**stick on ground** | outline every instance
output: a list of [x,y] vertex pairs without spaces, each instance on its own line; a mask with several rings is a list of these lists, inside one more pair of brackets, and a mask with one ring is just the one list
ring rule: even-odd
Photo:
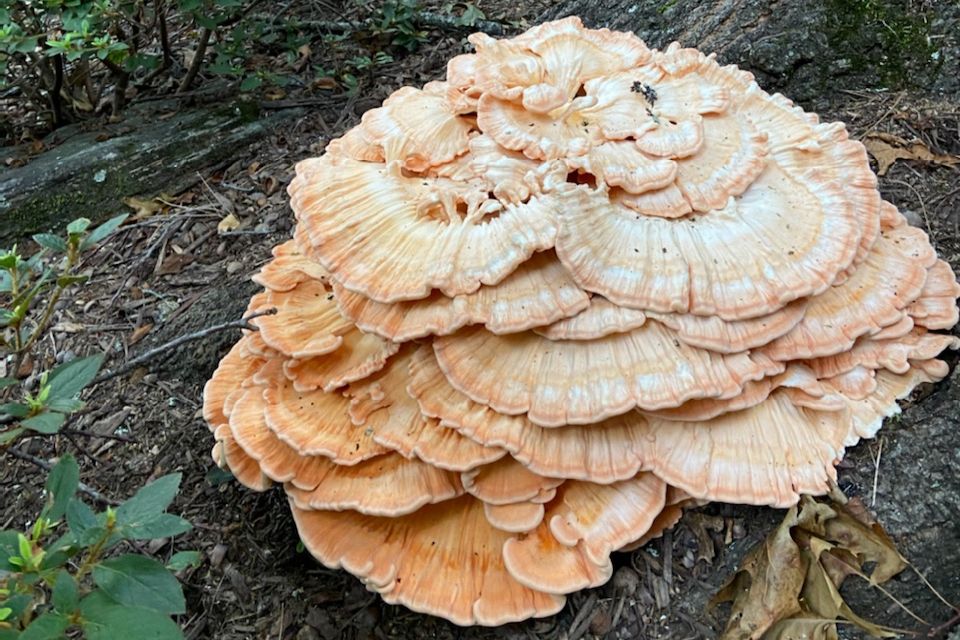
[[237,328],[257,331],[255,326],[249,324],[249,320],[266,315],[274,315],[277,311],[274,307],[267,310],[255,313],[240,319],[216,325],[188,334],[179,337],[164,344],[149,350],[138,356],[124,363],[115,369],[108,369],[95,378],[91,384],[95,385],[128,372],[141,365],[165,353],[182,345],[221,331]]

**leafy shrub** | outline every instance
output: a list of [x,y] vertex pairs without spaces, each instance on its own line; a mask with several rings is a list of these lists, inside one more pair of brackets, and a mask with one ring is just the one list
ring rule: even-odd
[[[80,473],[76,460],[68,453],[51,469],[46,484],[47,502],[28,532],[0,530],[0,640],[44,640],[68,636],[102,640],[126,637],[165,640],[183,637],[170,615],[185,613],[184,595],[176,578],[171,572],[199,562],[199,555],[193,551],[174,554],[166,564],[136,553],[115,554],[118,547],[142,540],[170,537],[187,532],[192,527],[186,520],[165,511],[178,491],[180,474],[167,475],[140,489],[129,501],[98,514],[76,496]],[[15,377],[25,357],[31,353],[49,326],[56,303],[65,291],[88,280],[90,273],[81,269],[81,254],[97,246],[123,222],[126,216],[118,216],[93,229],[86,218],[69,223],[66,235],[40,234],[33,237],[41,250],[26,258],[15,248],[0,253],[0,356],[9,364],[12,375],[0,378],[0,454],[19,438],[57,435],[69,416],[84,407],[79,395],[94,379],[104,359],[102,354],[76,358],[40,374],[33,392]],[[46,302],[35,309],[34,303],[45,298]]]
[[256,42],[261,50],[278,44],[294,51],[301,43],[288,33],[284,41],[283,21],[266,22],[252,19],[246,14],[257,0],[175,0],[163,1],[131,0],[0,0],[0,96],[21,95],[24,103],[40,112],[45,124],[55,127],[98,109],[104,97],[110,97],[113,114],[119,113],[125,105],[128,89],[135,86],[138,92],[181,92],[189,89],[210,53],[214,61],[205,71],[243,83],[248,77],[263,78],[263,74],[247,70],[245,63],[252,56],[250,42]]
[[174,554],[165,564],[140,554],[107,555],[121,543],[175,536],[192,528],[186,520],[165,511],[179,488],[180,474],[167,475],[147,485],[120,506],[96,513],[75,495],[79,481],[79,468],[73,456],[64,456],[50,473],[46,485],[48,500],[34,526],[26,533],[10,530],[0,531],[0,640],[33,640],[63,637],[79,631],[90,640],[128,637],[160,640],[183,638],[179,628],[169,616],[185,613],[184,594],[172,572],[199,563],[199,553],[187,551]]
[[[0,358],[7,366],[7,375],[0,378],[0,452],[19,437],[33,434],[52,435],[58,433],[69,415],[82,409],[84,404],[79,398],[81,393],[94,379],[103,361],[103,354],[72,359],[40,374],[34,392],[16,378],[22,364],[49,327],[57,303],[66,291],[87,281],[91,275],[89,271],[81,269],[81,258],[84,253],[94,248],[126,220],[126,214],[113,218],[91,230],[91,221],[82,217],[67,225],[65,237],[43,232],[32,237],[41,249],[25,259],[14,245],[12,250],[0,251]],[[45,298],[46,302],[37,309],[35,303]]]

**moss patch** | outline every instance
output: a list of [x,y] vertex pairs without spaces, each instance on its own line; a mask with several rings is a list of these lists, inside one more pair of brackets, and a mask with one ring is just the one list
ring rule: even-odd
[[923,87],[934,79],[942,62],[937,45],[931,40],[929,25],[932,13],[924,4],[915,0],[888,1],[876,0],[826,0],[827,18],[826,22],[828,42],[839,58],[846,60],[850,72],[858,74],[875,70],[880,82],[888,88]]

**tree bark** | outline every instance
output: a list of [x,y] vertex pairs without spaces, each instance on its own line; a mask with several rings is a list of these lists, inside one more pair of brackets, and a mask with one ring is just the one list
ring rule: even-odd
[[721,62],[735,64],[755,74],[760,85],[770,92],[779,91],[802,104],[824,104],[837,89],[934,88],[940,93],[960,93],[956,55],[935,54],[950,50],[947,40],[928,40],[931,19],[943,20],[945,32],[955,32],[960,24],[960,7],[950,0],[935,0],[929,14],[918,13],[896,1],[832,0],[561,0],[539,16],[544,21],[578,14],[587,26],[633,31],[651,47],[664,48],[673,41],[708,52],[715,52]]

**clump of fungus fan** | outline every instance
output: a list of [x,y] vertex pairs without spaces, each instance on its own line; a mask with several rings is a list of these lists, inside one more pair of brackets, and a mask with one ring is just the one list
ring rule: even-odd
[[947,366],[935,357],[959,341],[941,331],[956,324],[959,288],[952,269],[879,193],[864,148],[838,124],[825,124],[779,95],[768,95],[746,73],[691,48],[649,49],[633,34],[587,29],[573,18],[540,25],[510,40],[471,35],[476,52],[451,59],[445,80],[397,91],[318,157],[300,161],[289,190],[297,231],[255,278],[265,289],[251,301],[251,311],[275,307],[227,353],[205,390],[204,414],[216,438],[214,458],[254,491],[283,485],[304,545],[323,564],[352,572],[386,600],[465,625],[491,625],[554,614],[571,592],[604,583],[612,576],[611,552],[646,542],[677,521],[682,506],[711,500],[783,507],[827,490],[845,448],[873,435],[915,385],[944,378]]

